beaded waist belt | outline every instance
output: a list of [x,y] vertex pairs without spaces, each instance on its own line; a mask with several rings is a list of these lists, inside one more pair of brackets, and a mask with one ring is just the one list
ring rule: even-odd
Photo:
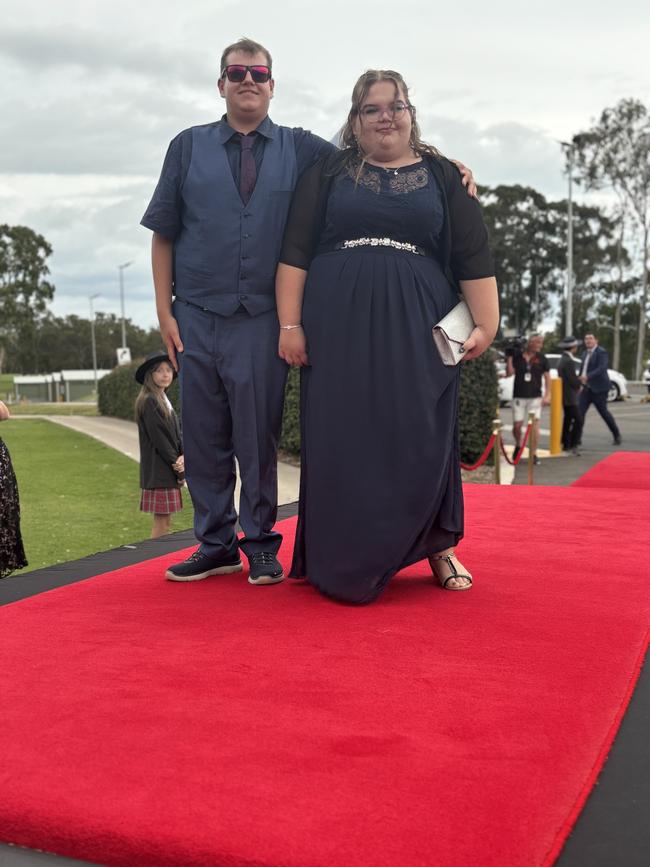
[[426,256],[424,248],[408,242],[401,242],[386,237],[382,238],[372,237],[365,237],[356,239],[343,241],[336,244],[334,249],[338,250],[343,249],[349,249],[366,246],[379,247],[389,247],[398,250],[412,253],[417,255]]

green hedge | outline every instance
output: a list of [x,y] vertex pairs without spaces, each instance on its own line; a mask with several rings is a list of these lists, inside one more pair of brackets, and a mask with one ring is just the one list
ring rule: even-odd
[[467,463],[473,463],[481,456],[492,433],[492,423],[498,407],[498,379],[495,364],[495,353],[489,349],[479,358],[461,365],[461,381],[459,407],[459,429],[461,460]]
[[[492,352],[487,352],[479,359],[462,365],[459,416],[461,459],[466,462],[473,462],[481,455],[490,436],[498,400],[498,381]],[[140,387],[134,380],[135,371],[142,361],[138,360],[129,365],[118,367],[98,382],[98,406],[100,414],[134,420],[134,403]],[[289,373],[286,390],[284,412],[280,446],[282,450],[297,455],[300,451],[299,407],[299,370],[293,367]],[[177,413],[180,413],[178,380],[175,380],[167,393]]]
[[[134,421],[134,405],[141,386],[135,381],[135,372],[144,359],[138,359],[130,364],[121,366],[115,368],[98,382],[98,409],[100,414]],[[167,389],[167,394],[176,412],[180,414],[178,379],[175,379],[171,386]]]
[[280,446],[282,450],[295,455],[300,455],[300,368],[290,368],[285,393],[285,401]]

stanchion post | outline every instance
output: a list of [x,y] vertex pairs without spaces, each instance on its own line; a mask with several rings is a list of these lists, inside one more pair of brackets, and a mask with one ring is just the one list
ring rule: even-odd
[[529,432],[528,447],[528,485],[534,485],[534,460],[535,460],[537,444],[536,439],[536,434],[535,415],[534,411],[530,411],[528,417],[528,424],[530,428]]
[[502,423],[498,417],[493,420],[493,430],[492,432],[495,438],[493,448],[494,470],[494,476],[495,484],[500,485],[501,483],[500,465],[501,461],[501,433]]
[[550,455],[556,455],[561,453],[561,433],[563,417],[563,384],[562,379],[558,377],[557,379],[551,379],[550,429]]

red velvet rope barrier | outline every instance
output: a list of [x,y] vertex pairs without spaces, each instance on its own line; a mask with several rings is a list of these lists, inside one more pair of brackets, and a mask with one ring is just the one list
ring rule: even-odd
[[483,464],[487,459],[492,449],[494,442],[496,438],[496,434],[493,433],[483,453],[479,459],[475,464],[471,465],[466,464],[461,461],[461,468],[468,471],[472,471],[475,470]]
[[529,437],[532,428],[532,424],[528,424],[526,429],[524,438],[516,460],[512,460],[508,455],[505,449],[504,443],[502,439],[500,444],[502,453],[506,460],[509,465],[513,466],[517,466],[523,456],[523,452]]
[[[502,439],[500,439],[500,444],[501,450],[508,464],[515,466],[520,462],[532,428],[532,424],[528,424],[526,428],[525,435],[517,457],[514,461],[508,456]],[[493,433],[483,453],[477,462],[473,465],[469,465],[461,462],[461,468],[467,471],[473,471],[479,468],[487,459],[492,449],[497,434]]]

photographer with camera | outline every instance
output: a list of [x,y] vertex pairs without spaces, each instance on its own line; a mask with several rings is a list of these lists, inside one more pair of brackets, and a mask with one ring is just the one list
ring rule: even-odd
[[[513,394],[513,435],[516,442],[512,460],[516,460],[521,450],[521,435],[522,425],[531,411],[535,413],[534,432],[534,443],[539,443],[539,430],[542,406],[550,403],[551,391],[549,365],[548,361],[542,352],[543,338],[540,334],[532,333],[523,347],[518,340],[505,347],[506,363],[506,376],[514,375]],[[542,397],[542,379],[544,383],[544,394]],[[534,463],[538,463],[537,456]]]

